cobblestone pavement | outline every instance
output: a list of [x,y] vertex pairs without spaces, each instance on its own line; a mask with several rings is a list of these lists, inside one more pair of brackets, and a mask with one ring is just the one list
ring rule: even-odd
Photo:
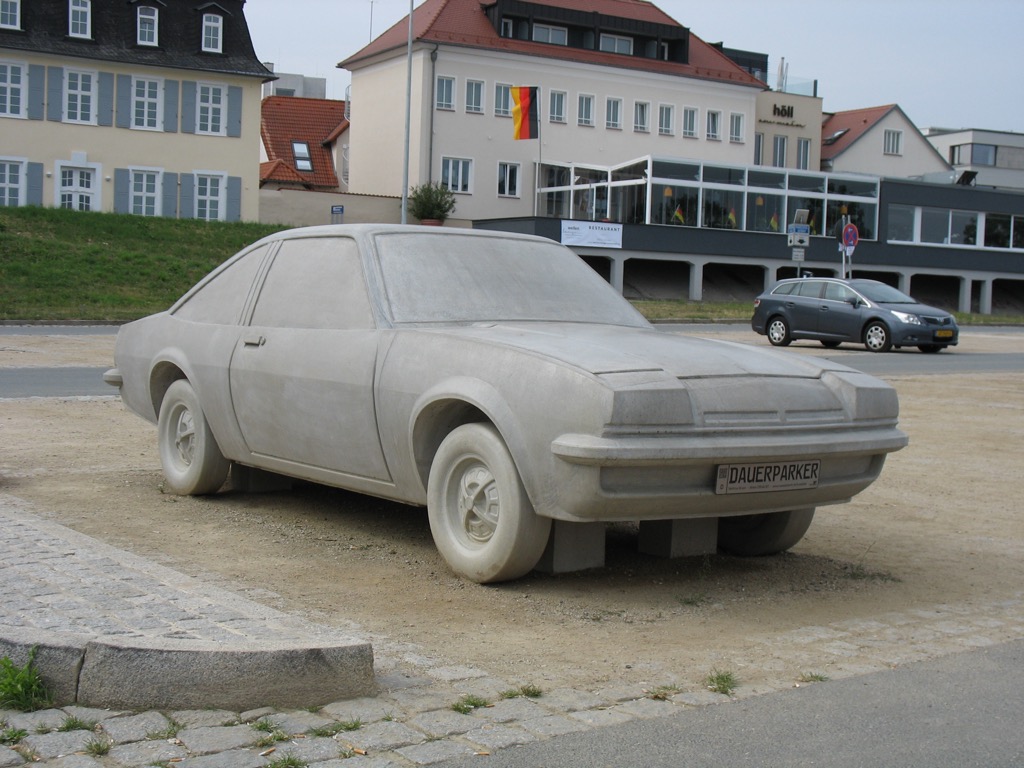
[[[29,713],[0,711],[0,768],[35,762],[56,768],[127,768],[180,765],[189,768],[261,768],[286,758],[314,768],[345,768],[425,765],[466,755],[482,754],[580,731],[727,701],[730,697],[701,688],[647,691],[629,686],[592,691],[564,689],[547,691],[513,690],[509,684],[471,666],[449,666],[423,655],[417,647],[372,638],[376,661],[377,695],[297,710],[270,707],[251,710],[124,711],[68,706]],[[316,637],[336,633],[200,582],[39,517],[16,498],[0,495],[0,518],[5,534],[0,541],[1,639],[8,628],[124,636],[234,639]],[[845,677],[1024,637],[1024,592],[1012,598],[968,606],[943,605],[795,630],[781,637],[764,638],[766,658],[805,661],[810,669],[824,657],[858,659],[858,664],[837,667]],[[749,696],[772,691],[763,686],[757,690],[739,688],[734,696]],[[776,689],[793,685],[781,679]],[[465,713],[452,706],[467,703]]]

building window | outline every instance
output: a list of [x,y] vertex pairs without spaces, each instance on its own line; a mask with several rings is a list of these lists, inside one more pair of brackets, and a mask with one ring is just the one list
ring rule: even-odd
[[131,214],[146,216],[156,216],[160,215],[158,190],[160,174],[156,171],[146,171],[132,170],[131,175]]
[[776,135],[773,140],[773,160],[772,165],[775,167],[786,167],[787,157],[787,151],[788,141],[786,136]]
[[214,221],[221,220],[224,208],[223,199],[225,189],[224,176],[217,174],[198,174],[196,178],[196,209],[195,214],[197,219],[208,221]]
[[436,86],[435,105],[438,110],[454,110],[454,89],[455,83],[454,78],[443,76],[439,76],[436,80]]
[[292,146],[295,168],[300,171],[305,171],[309,172],[313,170],[308,142],[293,141]]
[[64,209],[83,211],[92,211],[95,207],[95,173],[92,169],[65,167],[60,170],[59,206]]
[[646,102],[634,102],[634,131],[639,132],[646,133],[650,132],[650,104]]
[[566,123],[566,96],[565,92],[557,91],[551,91],[549,99],[549,120],[553,123]]
[[133,78],[133,109],[132,128],[158,130],[162,124],[162,116],[161,81],[141,78]]
[[215,135],[225,135],[225,126],[223,118],[224,104],[224,88],[218,85],[200,84],[198,88],[198,118],[197,133]]
[[484,109],[483,104],[483,96],[484,82],[475,80],[468,80],[466,86],[466,94],[465,109],[467,113],[483,113]]
[[202,39],[202,51],[209,52],[222,53],[222,45],[223,17],[217,14],[203,14]]
[[806,138],[797,138],[797,156],[796,167],[801,170],[810,170],[811,140]]
[[0,62],[0,116],[9,117],[25,117],[25,104],[24,95],[25,89],[24,68],[21,64],[5,62]]
[[471,193],[472,160],[461,158],[443,157],[441,168],[441,183],[453,192],[460,193]]
[[158,45],[158,12],[156,8],[147,6],[138,7],[137,14],[137,43],[141,45],[154,46]]
[[600,36],[600,50],[604,52],[632,55],[633,51],[633,38],[603,33]]
[[563,27],[552,26],[544,24],[535,23],[533,27],[533,41],[566,46],[568,41],[568,36],[567,29]]
[[621,110],[622,112],[622,103],[621,99],[615,98],[608,98],[606,101],[606,128],[611,129],[621,129],[622,125]]
[[710,140],[719,140],[721,137],[721,113],[717,111],[708,111],[706,123],[706,138]]
[[91,38],[91,0],[70,0],[69,9],[69,36],[81,38]]
[[23,179],[23,161],[16,161],[0,160],[0,207],[18,207],[22,201]]
[[764,165],[764,133],[755,133],[754,150],[754,160],[753,158],[754,165]]
[[519,185],[520,165],[517,163],[507,163],[501,162],[498,167],[498,197],[519,197]]
[[500,36],[504,38],[512,38],[514,35],[514,25],[512,20],[504,17],[501,22]]
[[16,29],[20,29],[20,0],[0,0],[0,28]]
[[693,138],[697,137],[697,125],[698,109],[691,107],[685,107],[683,111],[682,136]]
[[583,126],[594,126],[594,121],[593,108],[594,98],[592,95],[579,94],[578,99],[578,125]]
[[889,155],[902,155],[902,142],[903,132],[899,130],[886,129],[884,132],[884,154]]
[[730,113],[730,142],[735,143],[744,143],[744,115],[739,113]]
[[971,164],[994,167],[996,164],[996,153],[997,149],[995,145],[981,144],[973,144],[971,147]]
[[672,135],[674,128],[674,107],[671,105],[659,105],[659,135]]
[[95,124],[96,118],[94,107],[95,95],[96,77],[94,73],[71,70],[65,70],[65,107],[64,118],[66,122],[90,124]]
[[511,116],[511,86],[506,84],[496,84],[495,89],[495,103],[494,112],[495,116],[507,117]]

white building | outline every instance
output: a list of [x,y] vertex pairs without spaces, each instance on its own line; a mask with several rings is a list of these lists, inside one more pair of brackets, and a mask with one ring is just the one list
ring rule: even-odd
[[950,164],[959,179],[980,186],[1024,190],[1024,134],[976,129],[963,129],[957,130],[937,128],[930,128],[925,131],[926,138]]

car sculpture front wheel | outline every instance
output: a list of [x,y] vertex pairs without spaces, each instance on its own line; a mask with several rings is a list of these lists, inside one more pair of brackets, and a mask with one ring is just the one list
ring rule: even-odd
[[866,326],[863,338],[865,346],[870,352],[888,352],[892,345],[892,341],[890,332],[887,326],[880,321],[873,321]]
[[551,520],[537,515],[528,497],[514,462],[503,440],[492,425],[473,422],[456,428],[442,441],[432,464],[428,481],[428,517],[435,544],[452,571],[479,584],[519,578],[534,568],[544,551],[551,528]]
[[790,329],[786,320],[780,316],[776,316],[769,321],[767,329],[767,336],[770,343],[775,346],[786,346],[790,344],[791,340]]
[[198,495],[216,492],[226,480],[231,464],[222,454],[204,415],[194,390],[187,380],[179,379],[170,385],[161,403],[158,421],[158,443],[162,467],[168,489],[174,493],[182,495]]
[[789,549],[801,540],[813,521],[815,508],[807,509],[719,518],[718,531],[718,542],[719,548],[731,554],[747,557],[773,555]]

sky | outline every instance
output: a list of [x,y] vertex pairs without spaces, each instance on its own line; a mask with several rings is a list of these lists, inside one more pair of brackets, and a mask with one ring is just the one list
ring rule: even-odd
[[[1024,43],[1024,3],[1020,0],[858,0],[851,2],[816,0],[655,0],[654,4],[708,43],[722,42],[728,47],[769,54],[769,72],[774,76],[784,59],[790,84],[815,80],[826,112],[898,104],[917,127],[974,128],[1024,133]],[[328,78],[327,98],[343,99],[351,75],[335,66],[408,14],[410,0],[246,0],[245,13],[257,56],[281,72]]]

